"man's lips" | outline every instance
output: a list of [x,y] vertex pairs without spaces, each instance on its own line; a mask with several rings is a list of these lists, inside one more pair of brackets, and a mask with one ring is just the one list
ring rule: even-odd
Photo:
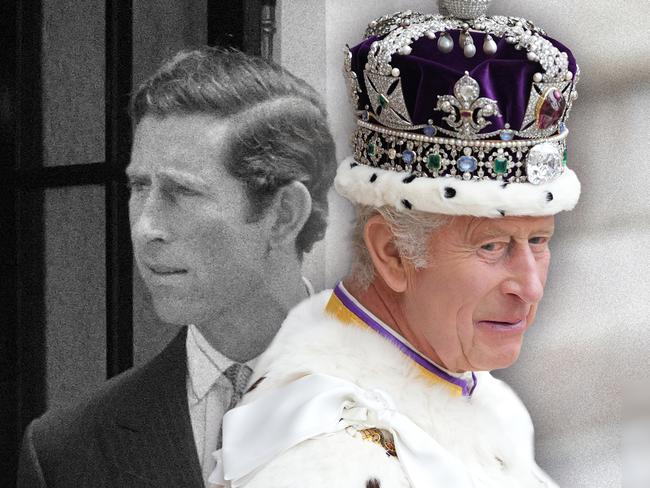
[[527,327],[527,323],[526,316],[522,318],[512,318],[493,320],[480,320],[475,323],[479,326],[484,327],[496,330],[500,330],[517,331],[523,330]]

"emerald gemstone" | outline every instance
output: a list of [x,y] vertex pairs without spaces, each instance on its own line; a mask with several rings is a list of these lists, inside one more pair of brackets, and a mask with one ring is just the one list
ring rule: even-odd
[[493,168],[495,173],[497,173],[502,174],[507,173],[508,167],[508,163],[507,159],[503,158],[495,158]]
[[562,162],[563,166],[567,166],[568,160],[568,151],[569,150],[565,149],[563,154],[563,158]]
[[436,170],[440,169],[441,165],[441,156],[438,154],[430,154],[427,158],[427,167],[432,170]]
[[367,146],[367,155],[370,156],[374,156],[376,152],[376,146],[374,143],[370,142]]
[[385,109],[389,106],[390,102],[388,98],[382,94],[380,94],[378,98],[379,103],[381,107]]

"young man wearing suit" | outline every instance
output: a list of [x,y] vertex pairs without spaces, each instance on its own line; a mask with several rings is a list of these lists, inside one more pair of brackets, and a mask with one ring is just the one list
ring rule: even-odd
[[335,172],[335,146],[328,129],[324,106],[311,86],[272,63],[237,52],[207,48],[179,53],[136,90],[131,105],[135,129],[131,163],[127,172],[132,192],[130,202],[131,230],[136,264],[150,291],[157,314],[168,323],[189,324],[155,359],[108,382],[101,390],[73,408],[48,412],[30,425],[23,439],[18,487],[203,487],[215,464],[211,453],[221,445],[221,417],[237,402],[248,379],[252,362],[266,349],[290,308],[308,295],[310,287],[301,276],[302,255],[324,236],[327,212],[327,194]]

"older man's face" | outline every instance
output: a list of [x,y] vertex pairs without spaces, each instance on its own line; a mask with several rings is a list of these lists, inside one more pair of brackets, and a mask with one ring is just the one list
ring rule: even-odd
[[455,371],[499,369],[510,365],[518,358],[524,333],[534,320],[538,304],[542,297],[550,259],[549,242],[554,230],[554,217],[515,217],[499,219],[457,217],[449,224],[434,232],[429,244],[429,267],[415,272],[405,298],[405,311],[410,328],[419,348],[446,367]]
[[250,210],[243,183],[227,173],[222,160],[224,140],[227,135],[227,123],[205,115],[158,117],[147,116],[138,125],[135,132],[131,163],[127,170],[132,190],[130,201],[130,220],[135,259],[140,272],[151,293],[156,311],[164,321],[182,324],[214,321],[221,311],[232,306],[234,301],[245,303],[247,294],[254,293],[259,283],[268,242],[263,237],[269,233],[264,218],[252,224],[246,221]]

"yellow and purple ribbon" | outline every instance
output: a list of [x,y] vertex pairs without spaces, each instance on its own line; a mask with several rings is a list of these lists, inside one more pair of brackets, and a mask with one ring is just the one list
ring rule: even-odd
[[326,307],[326,311],[344,323],[370,328],[386,339],[412,360],[422,369],[425,376],[435,382],[440,383],[449,388],[454,395],[469,397],[473,392],[477,383],[476,375],[471,372],[471,381],[454,376],[440,368],[391,331],[389,327],[379,321],[353,299],[340,281],[334,289],[331,297]]

